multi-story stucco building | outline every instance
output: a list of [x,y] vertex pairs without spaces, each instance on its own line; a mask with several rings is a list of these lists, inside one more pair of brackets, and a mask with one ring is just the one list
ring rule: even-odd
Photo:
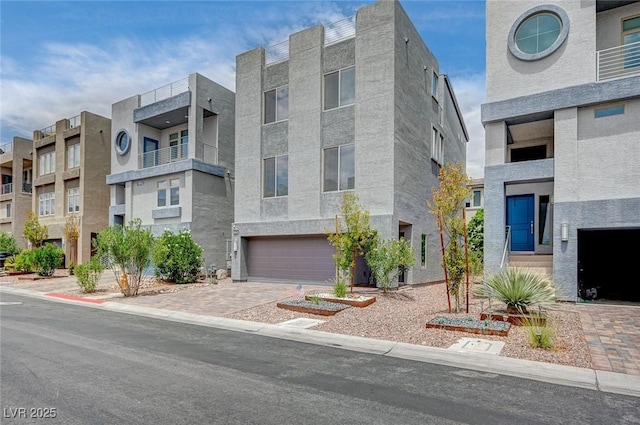
[[[85,111],[69,119],[63,119],[44,129],[33,131],[33,174],[32,209],[39,217],[39,222],[48,226],[49,242],[55,243],[64,248],[66,256],[66,265],[73,261],[77,264],[82,264],[89,260],[92,252],[92,241],[100,231],[108,227],[109,189],[103,182],[110,168],[110,146],[111,122],[108,118]],[[64,228],[69,214],[78,215],[80,235],[75,248],[65,241]],[[25,183],[31,178],[26,172],[24,179]],[[74,250],[77,254],[77,259],[73,258]]]
[[168,229],[176,232],[182,229],[190,230],[196,242],[202,246],[206,265],[214,264],[219,268],[227,268],[233,209],[233,194],[235,97],[233,92],[197,73],[193,73],[186,78],[143,94],[130,97],[112,105],[111,173],[106,180],[112,192],[108,214],[110,224],[127,224],[137,217],[157,235]]
[[560,296],[569,300],[593,296],[593,287],[603,298],[640,299],[639,279],[630,266],[639,258],[636,242],[640,236],[640,103],[640,1],[512,1],[486,0],[487,74],[487,102],[482,107],[482,119],[486,132],[485,203],[485,271],[490,272],[503,264],[510,254],[528,254],[531,260],[547,255]]
[[12,141],[0,146],[0,175],[1,179],[0,194],[0,229],[12,235],[20,248],[27,248],[27,242],[23,235],[24,223],[28,212],[32,207],[32,182],[33,140],[15,136]]
[[[468,137],[449,79],[441,73],[436,59],[426,46],[398,1],[379,1],[358,10],[356,17],[327,27],[317,26],[292,34],[286,42],[266,49],[258,48],[238,55],[236,70],[236,190],[232,262],[233,280],[272,280],[325,283],[335,275],[334,250],[327,242],[326,233],[334,228],[334,221],[343,192],[356,193],[362,207],[370,212],[372,225],[383,238],[405,237],[415,249],[416,265],[401,278],[406,284],[443,280],[437,220],[426,210],[432,187],[438,184],[438,171],[444,163],[465,162]],[[367,271],[359,266],[356,275],[357,283],[368,283]]]

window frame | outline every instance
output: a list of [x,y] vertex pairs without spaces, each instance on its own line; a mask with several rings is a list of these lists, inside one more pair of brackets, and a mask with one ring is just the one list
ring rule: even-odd
[[[270,198],[288,197],[288,154],[284,155],[280,155],[263,158],[262,165],[262,199]],[[286,159],[286,176],[285,180],[286,186],[286,193],[282,194],[279,194],[279,175],[278,171],[279,167],[279,159],[284,159],[282,158]],[[266,170],[267,172],[266,162],[269,160],[273,160],[273,195],[267,195],[266,192],[267,186],[266,188],[267,181]]]
[[[289,86],[290,85],[286,84],[263,92],[263,124],[270,124],[278,122],[287,121],[289,117]],[[287,112],[285,118],[280,118],[278,113],[279,111],[278,104],[278,100],[280,99],[278,95],[280,91],[286,89],[287,92],[286,97]],[[275,92],[273,109],[274,119],[273,121],[267,121],[267,109],[268,105],[267,98],[267,93]]]
[[12,203],[10,202],[8,203],[6,203],[6,216],[7,218],[11,218],[12,216]]
[[[473,191],[472,189],[471,200],[471,206],[474,208],[478,208],[482,207],[482,191],[478,189],[474,189]],[[476,201],[475,197],[477,193],[478,195],[478,202],[477,205],[475,201]]]
[[[508,48],[510,53],[515,57],[523,61],[536,61],[548,57],[558,50],[565,42],[568,36],[570,28],[570,22],[567,13],[561,8],[555,5],[546,4],[534,7],[521,14],[515,21],[511,27],[508,38]],[[520,50],[516,42],[516,34],[523,24],[531,18],[542,14],[550,14],[555,16],[560,22],[560,33],[553,43],[546,49],[537,53],[526,53]]]
[[425,234],[421,234],[421,269],[426,269],[427,257],[427,235]]
[[[355,190],[355,179],[356,175],[355,168],[355,143],[351,143],[347,144],[339,145],[324,148],[322,154],[322,193],[341,192]],[[353,147],[353,187],[341,188],[341,178],[343,161],[342,160],[342,149],[348,147]],[[328,190],[326,187],[326,152],[336,148],[338,153],[337,158],[338,160],[336,169],[337,173],[336,179],[337,185],[337,190]]]
[[67,169],[75,168],[80,166],[80,142],[68,145],[67,150]]
[[438,91],[439,79],[439,75],[434,71],[432,74],[432,87],[431,94],[437,101]]
[[38,212],[40,217],[51,216],[55,216],[55,192],[46,192],[38,194],[39,207]]
[[[124,129],[119,129],[114,138],[114,148],[117,154],[121,156],[126,155],[130,149],[132,143],[131,138],[128,132]],[[123,141],[125,142],[123,146]]]
[[604,118],[619,115],[625,115],[625,104],[618,104],[616,105],[611,105],[597,108],[599,107],[594,108],[594,119]]
[[431,153],[431,159],[439,165],[442,166],[444,163],[444,135],[439,132],[436,127],[432,127]]
[[76,213],[80,211],[80,200],[79,187],[73,187],[67,189],[67,211],[69,214]]
[[56,159],[55,150],[54,150],[43,153],[40,153],[38,157],[38,162],[39,176],[42,176],[50,174],[55,173],[56,167]]
[[[156,192],[156,208],[164,208],[178,206],[180,205],[180,178],[172,178],[170,179],[160,180],[156,182],[157,187]],[[163,203],[161,206],[161,199]]]
[[[355,65],[351,65],[337,70],[326,73],[323,76],[323,96],[322,103],[323,111],[328,111],[341,108],[355,104]],[[347,70],[353,70],[353,102],[347,103],[342,104],[342,98],[343,72]],[[337,102],[337,106],[327,107],[327,77],[335,74],[339,75],[338,76],[337,81],[337,92],[336,96]]]

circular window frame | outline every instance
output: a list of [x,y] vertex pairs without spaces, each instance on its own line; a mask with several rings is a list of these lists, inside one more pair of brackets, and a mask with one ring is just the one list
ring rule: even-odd
[[[123,155],[127,154],[131,147],[131,138],[127,130],[123,129],[121,129],[116,133],[116,137],[114,139],[114,147],[117,154],[122,156]],[[124,134],[127,138],[127,144],[124,149],[122,149],[119,142]]]
[[[509,33],[508,42],[509,49],[512,55],[521,60],[526,61],[534,61],[542,59],[551,55],[565,42],[569,33],[570,25],[568,16],[562,8],[554,5],[540,5],[526,11],[514,22]],[[561,26],[561,31],[554,43],[546,49],[540,52],[533,54],[525,53],[520,50],[516,43],[515,37],[518,30],[523,23],[530,18],[541,13],[547,13],[555,15],[559,19]]]

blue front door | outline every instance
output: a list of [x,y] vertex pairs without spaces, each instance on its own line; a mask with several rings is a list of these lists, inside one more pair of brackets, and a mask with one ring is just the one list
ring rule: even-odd
[[144,136],[143,143],[143,168],[145,168],[159,165],[158,156],[158,141]]
[[511,226],[511,251],[534,251],[534,195],[518,195],[507,197],[507,225]]

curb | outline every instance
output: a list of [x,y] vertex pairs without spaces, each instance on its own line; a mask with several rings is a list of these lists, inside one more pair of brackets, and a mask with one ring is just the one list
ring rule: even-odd
[[0,292],[83,306],[134,315],[216,328],[225,330],[248,333],[329,347],[442,365],[544,382],[636,397],[640,397],[640,376],[525,360],[480,353],[455,351],[442,348],[425,346],[331,333],[321,331],[211,316],[139,306],[72,296],[59,296],[65,294],[45,293],[23,289],[0,286]]

